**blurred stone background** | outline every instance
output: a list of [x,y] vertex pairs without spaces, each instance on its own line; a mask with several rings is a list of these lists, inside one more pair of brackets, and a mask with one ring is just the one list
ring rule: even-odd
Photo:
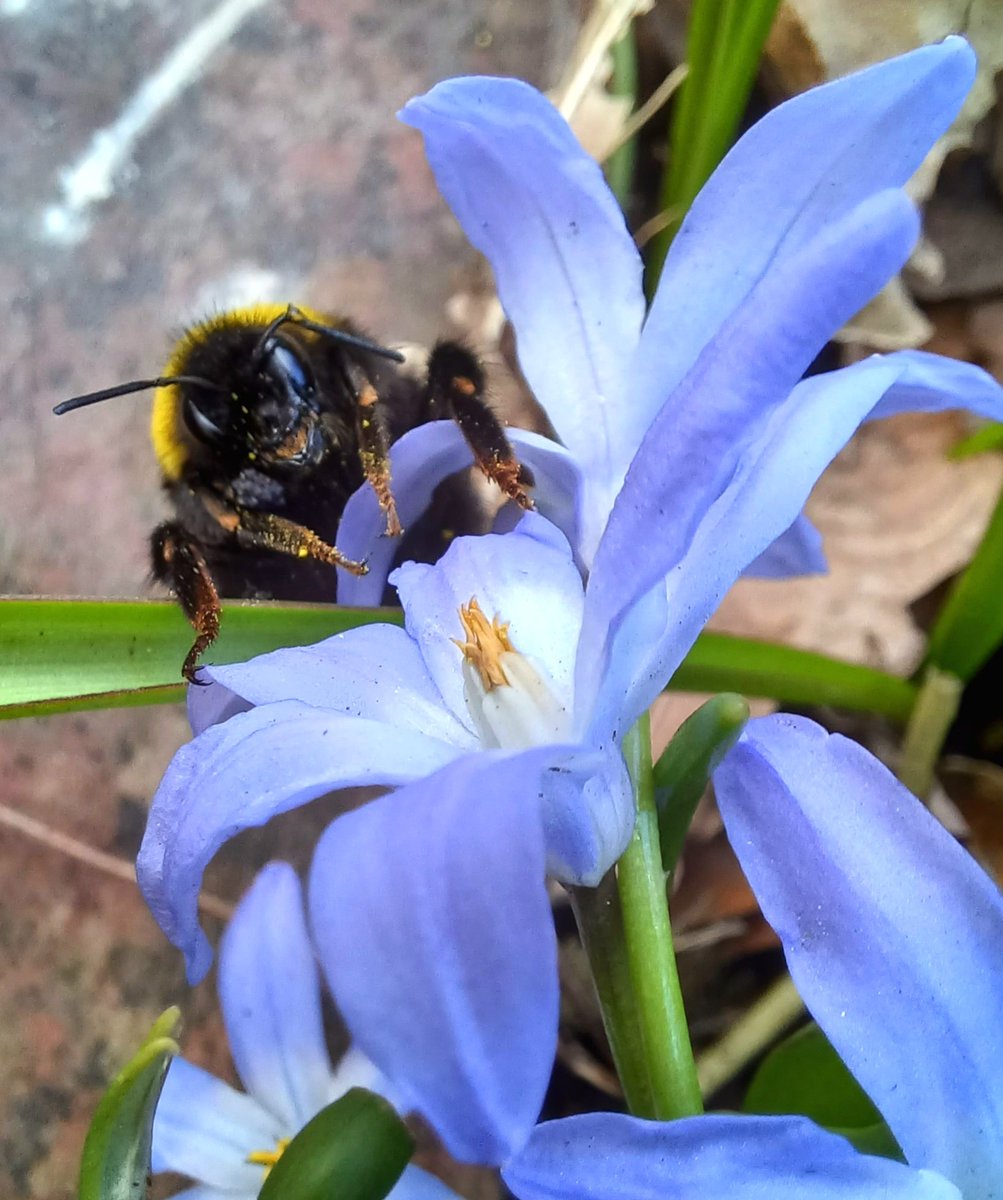
[[[515,74],[546,87],[555,81],[574,41],[579,16],[574,0],[237,0],[209,8],[190,0],[0,0],[0,378],[0,593],[130,596],[147,594],[147,535],[164,511],[147,434],[149,395],[124,398],[57,421],[50,409],[61,398],[157,373],[178,326],[212,308],[261,298],[343,309],[383,339],[428,341],[445,328],[444,308],[470,252],[436,191],[417,136],[393,117],[405,99],[456,73]],[[104,1084],[138,1044],[155,1014],[175,1000],[186,1005],[186,1052],[224,1071],[211,982],[189,997],[177,955],[167,948],[132,884],[29,837],[0,821],[0,960],[0,1196],[57,1199],[73,1195],[83,1132]],[[18,812],[128,863],[135,853],[149,796],[188,728],[180,708],[65,716],[0,725],[0,812]],[[135,110],[134,97],[172,55],[187,86],[179,87],[126,152],[105,200],[84,204],[93,136]],[[293,844],[281,831],[233,845],[218,861],[207,883],[233,901],[261,862]],[[217,40],[200,64],[191,59],[206,34]]]

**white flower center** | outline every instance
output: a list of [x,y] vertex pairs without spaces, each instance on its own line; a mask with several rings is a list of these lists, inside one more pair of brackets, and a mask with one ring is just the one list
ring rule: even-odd
[[473,723],[486,748],[519,749],[569,740],[569,713],[557,697],[545,671],[515,649],[509,637],[508,626],[497,615],[489,622],[474,597],[458,611],[466,641],[455,640],[463,655],[464,694]]

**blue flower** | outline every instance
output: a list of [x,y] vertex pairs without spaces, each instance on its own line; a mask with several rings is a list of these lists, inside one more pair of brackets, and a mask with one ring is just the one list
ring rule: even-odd
[[880,1111],[903,1151],[908,1167],[856,1154],[847,1143],[799,1118],[700,1117],[664,1124],[605,1114],[545,1123],[503,1174],[519,1200],[626,1200],[642,1194],[699,1200],[706,1196],[867,1198],[905,1195],[990,1200],[1003,1195],[1003,904],[998,888],[921,804],[863,748],[804,719],[781,715],[752,722],[714,779],[728,835],[767,918],[781,937],[792,977],[813,1016]]
[[[248,1093],[242,1093],[181,1057],[172,1061],[156,1113],[152,1147],[153,1171],[174,1171],[199,1181],[197,1185],[178,1194],[180,1200],[252,1200],[287,1143],[316,1113],[355,1086],[383,1092],[387,1089],[374,1065],[352,1047],[333,1069],[323,1033],[319,974],[307,931],[300,883],[291,867],[277,861],[264,868],[236,910],[221,942],[219,965],[219,995],[233,1060]],[[408,1166],[391,1194],[395,1200],[457,1200],[449,1188],[419,1168]]]
[[[678,235],[651,312],[643,323],[639,259],[600,173],[541,95],[513,80],[450,80],[404,111],[421,128],[441,186],[474,242],[488,253],[519,338],[521,364],[567,447],[522,439],[519,451],[537,474],[542,515],[528,514],[513,533],[457,541],[435,568],[406,564],[395,575],[407,629],[369,625],[323,643],[207,671],[216,683],[189,696],[196,739],[175,757],[156,795],[138,865],[141,886],[158,921],[200,978],[212,954],[197,919],[196,899],[204,866],[228,836],[339,787],[376,784],[396,790],[333,823],[317,846],[309,902],[324,970],[358,1044],[434,1123],[453,1154],[483,1162],[505,1162],[524,1139],[542,1100],[556,1039],[557,983],[544,871],[570,882],[595,883],[623,851],[634,815],[619,740],[669,678],[737,575],[777,549],[808,566],[818,549],[799,514],[814,482],[863,419],[911,408],[966,407],[1003,417],[1002,390],[978,368],[918,353],[892,355],[798,382],[823,343],[902,265],[917,235],[917,216],[900,188],[955,111],[971,81],[974,59],[964,41],[951,39],[806,94],[774,111],[735,147],[702,193]],[[436,424],[407,435],[395,460],[395,485],[404,521],[458,444],[456,431]],[[362,491],[350,503],[339,539],[346,552],[383,529],[373,497]],[[393,552],[376,546],[374,568]]]
[[[793,437],[783,447],[758,445],[770,421],[780,426],[795,409],[841,409],[848,424],[815,432],[816,450],[831,457],[860,420],[910,408],[944,407],[948,398],[981,411],[995,404],[994,394],[970,368],[920,353],[891,354],[797,387],[799,379],[835,326],[869,300],[914,238],[913,215],[898,191],[954,115],[974,77],[974,55],[961,39],[952,38],[809,92],[770,112],[733,148],[695,202],[672,246],[651,311],[645,314],[641,258],[599,170],[544,96],[511,79],[462,78],[447,81],[405,106],[401,118],[421,131],[437,182],[468,237],[494,268],[499,295],[516,332],[520,366],[566,448],[511,430],[538,479],[537,506],[565,531],[582,565],[591,566],[615,499],[646,435],[646,450],[632,470],[654,474],[652,506],[674,530],[678,559],[712,502],[744,503],[728,484],[740,461],[758,475],[784,474],[778,458],[793,455]],[[394,479],[411,521],[443,474],[470,462],[460,437],[444,425],[414,429],[394,449]],[[350,502],[338,539],[354,554],[370,554],[369,577],[339,577],[339,594],[345,603],[378,603],[395,546],[379,536],[385,524],[373,496],[362,490]],[[775,576],[825,568],[815,531],[795,512],[775,549],[735,567]]]

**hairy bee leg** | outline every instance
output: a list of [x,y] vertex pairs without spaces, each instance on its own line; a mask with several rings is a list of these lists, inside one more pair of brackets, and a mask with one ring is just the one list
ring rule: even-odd
[[349,362],[345,364],[345,374],[356,399],[356,428],[359,447],[359,455],[365,476],[375,494],[386,519],[385,536],[396,537],[403,533],[391,488],[391,473],[389,455],[389,436],[379,407],[379,396],[372,382],[356,364]]
[[238,540],[244,545],[267,549],[299,558],[310,558],[342,568],[355,575],[365,575],[368,571],[367,564],[350,559],[333,546],[325,542],[309,528],[271,513],[241,510],[237,515],[236,533]]
[[427,376],[427,395],[431,414],[451,417],[459,428],[467,442],[481,471],[498,485],[506,495],[525,509],[533,509],[534,504],[526,489],[532,482],[531,476],[518,460],[505,434],[502,424],[485,400],[484,373],[475,355],[456,342],[439,342],[430,355]]
[[151,552],[154,576],[172,588],[185,615],[196,632],[196,638],[183,663],[182,675],[190,684],[201,685],[197,672],[200,657],[217,638],[220,624],[220,598],[205,558],[199,546],[180,525],[168,522],[156,527],[151,538]]

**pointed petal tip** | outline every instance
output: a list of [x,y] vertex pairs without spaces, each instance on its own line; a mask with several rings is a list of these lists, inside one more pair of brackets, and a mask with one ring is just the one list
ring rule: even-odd
[[452,107],[460,110],[471,105],[489,102],[508,104],[515,100],[535,106],[541,104],[549,108],[553,107],[548,98],[536,88],[520,79],[501,76],[464,75],[452,77],[441,81],[425,92],[408,100],[396,114],[399,120],[418,129],[422,129],[422,120],[429,115],[447,115]]
[[935,45],[926,49],[933,51],[939,51],[940,55],[945,62],[952,63],[960,78],[967,78],[969,87],[974,80],[977,71],[978,63],[976,53],[967,39],[959,34],[951,34]]

